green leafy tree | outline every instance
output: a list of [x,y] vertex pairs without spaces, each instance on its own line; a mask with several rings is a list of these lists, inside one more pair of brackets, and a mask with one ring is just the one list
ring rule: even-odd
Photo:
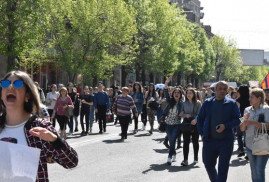
[[144,74],[146,69],[153,73],[157,73],[164,76],[172,75],[177,69],[180,63],[178,57],[178,53],[180,49],[179,45],[182,38],[181,32],[184,22],[187,22],[185,17],[182,14],[180,9],[176,8],[175,4],[170,5],[169,1],[165,0],[128,0],[127,2],[133,6],[136,9],[137,13],[135,18],[137,23],[137,27],[138,33],[135,38],[139,46],[137,50],[137,56],[134,61],[134,65],[136,69],[137,80],[145,81]]
[[[110,0],[112,1],[101,0],[97,1],[93,0],[70,1],[60,0],[48,0],[46,9],[50,9],[50,14],[45,18],[47,19],[48,31],[52,35],[48,42],[57,49],[58,64],[67,71],[74,79],[77,73],[82,73],[84,79],[90,80],[95,76],[100,79],[104,79],[110,77],[112,73],[112,68],[118,65],[126,64],[132,60],[134,55],[134,49],[135,45],[133,38],[136,33],[136,24],[134,18],[135,11],[122,0]],[[61,5],[65,3],[65,7]]]
[[1,1],[0,6],[0,40],[1,38],[0,45],[0,54],[6,55],[8,58],[8,70],[14,69],[17,64],[15,63],[21,61],[21,57],[25,52],[23,51],[31,49],[35,46],[35,43],[39,41],[42,36],[42,28],[39,24],[39,21],[41,9],[41,0],[34,0],[36,1],[30,0],[9,0],[5,1]]
[[215,62],[214,60],[215,70],[216,80],[224,79],[227,80],[237,80],[235,76],[240,75],[240,71],[242,70],[242,66],[243,66],[241,58],[240,58],[238,49],[236,47],[233,42],[226,42],[224,38],[218,36],[214,36],[212,40],[212,45],[214,50],[215,56]]

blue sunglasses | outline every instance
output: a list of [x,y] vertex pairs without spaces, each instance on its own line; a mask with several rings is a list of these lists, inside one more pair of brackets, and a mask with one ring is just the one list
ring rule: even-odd
[[[14,88],[18,89],[22,87],[24,83],[22,80],[16,80],[12,83]],[[7,88],[11,85],[11,81],[9,80],[1,80],[0,83],[1,83],[1,87],[5,89],[6,88]]]

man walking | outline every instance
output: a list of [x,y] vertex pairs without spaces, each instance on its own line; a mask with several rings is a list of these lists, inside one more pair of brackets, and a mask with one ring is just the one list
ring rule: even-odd
[[[231,156],[233,151],[234,139],[233,128],[240,124],[239,116],[240,118],[240,112],[237,105],[235,101],[224,96],[227,94],[228,87],[227,83],[223,81],[219,81],[216,85],[215,90],[215,96],[210,98],[205,101],[198,115],[197,120],[197,126],[198,130],[202,137],[203,141],[203,162],[204,164],[211,182],[226,182],[228,173]],[[218,173],[215,167],[217,162],[217,158],[219,158],[218,165]]]
[[100,83],[98,86],[98,91],[94,96],[94,104],[95,112],[97,113],[99,121],[99,132],[100,134],[104,132],[102,131],[106,132],[106,113],[109,109],[110,107],[110,103],[108,95],[104,92],[103,88],[103,84]]

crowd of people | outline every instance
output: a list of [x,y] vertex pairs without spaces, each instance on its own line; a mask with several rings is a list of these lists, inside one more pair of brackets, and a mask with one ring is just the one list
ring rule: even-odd
[[[64,152],[71,156],[67,167],[74,167],[77,163],[77,154],[66,142],[67,136],[79,132],[82,137],[93,133],[94,119],[99,125],[99,135],[107,131],[107,121],[113,121],[115,126],[119,122],[121,129],[121,141],[127,140],[127,134],[130,123],[134,122],[134,133],[138,133],[138,120],[142,121],[142,132],[149,122],[149,134],[153,134],[156,117],[159,126],[164,122],[166,135],[163,143],[169,150],[167,161],[168,166],[176,161],[176,149],[183,148],[183,157],[182,166],[189,166],[189,144],[193,143],[193,162],[198,163],[199,139],[203,140],[202,159],[211,182],[216,182],[226,181],[231,157],[234,149],[234,141],[235,135],[238,142],[238,157],[243,157],[250,162],[252,181],[257,182],[265,181],[265,171],[268,155],[253,155],[252,150],[252,145],[256,130],[262,127],[262,123],[268,123],[264,125],[269,129],[269,106],[269,89],[263,90],[259,88],[250,88],[246,85],[242,85],[238,88],[229,87],[227,83],[223,81],[218,82],[214,88],[194,88],[190,83],[186,87],[178,86],[168,86],[173,77],[169,77],[165,82],[164,87],[158,88],[152,83],[147,86],[143,86],[138,82],[126,87],[113,86],[106,89],[101,82],[97,87],[86,86],[82,89],[77,87],[72,83],[68,83],[66,87],[62,84],[54,84],[45,92],[39,87],[38,83],[34,83],[25,72],[15,71],[7,74],[1,82],[1,99],[0,138],[7,137],[2,131],[7,131],[9,137],[14,135],[9,127],[15,125],[27,127],[26,138],[28,145],[35,146],[30,137],[38,137],[47,142],[48,147],[52,152],[62,147],[66,148]],[[21,104],[16,106],[18,116],[10,113],[15,108],[14,101]],[[56,157],[52,155],[52,159],[64,166],[65,164]],[[55,128],[56,120],[60,129],[57,134]],[[218,158],[218,172],[215,168]],[[78,128],[78,118],[81,122]],[[43,157],[48,151],[43,151]],[[42,116],[44,123],[39,120]],[[68,125],[69,132],[65,133]],[[45,158],[41,161],[46,163]],[[35,120],[34,124],[30,123]]]

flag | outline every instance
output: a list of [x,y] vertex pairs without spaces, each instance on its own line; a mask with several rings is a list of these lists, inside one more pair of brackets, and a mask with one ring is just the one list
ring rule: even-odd
[[262,89],[264,89],[269,88],[269,72],[264,79],[261,84],[262,85]]

